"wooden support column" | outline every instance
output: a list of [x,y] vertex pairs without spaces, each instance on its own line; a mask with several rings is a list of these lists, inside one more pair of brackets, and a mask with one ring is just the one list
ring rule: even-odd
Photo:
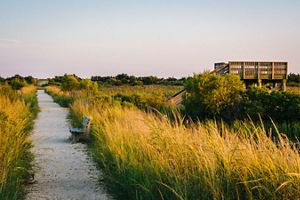
[[284,79],[282,81],[282,90],[285,91],[286,91],[286,81],[288,80]]
[[245,79],[245,62],[243,62],[242,67],[242,79]]
[[275,78],[275,69],[274,62],[272,62],[272,80],[276,79]]
[[286,79],[288,79],[288,63],[286,63]]
[[258,79],[258,87],[261,88],[262,86],[262,80],[260,79]]
[[260,63],[258,61],[257,66],[257,79],[260,80],[260,72],[261,74],[260,69]]

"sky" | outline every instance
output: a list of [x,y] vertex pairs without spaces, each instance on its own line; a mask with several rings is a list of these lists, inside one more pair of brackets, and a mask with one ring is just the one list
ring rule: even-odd
[[278,61],[289,61],[289,72],[300,73],[300,0],[294,0],[153,0],[149,1],[135,0],[0,0],[0,76],[7,77],[15,74],[26,75],[32,75],[39,78],[51,77],[65,73],[76,74],[82,77],[114,75],[122,73],[139,76],[155,75],[161,77],[183,77],[213,69],[215,62],[239,60]]

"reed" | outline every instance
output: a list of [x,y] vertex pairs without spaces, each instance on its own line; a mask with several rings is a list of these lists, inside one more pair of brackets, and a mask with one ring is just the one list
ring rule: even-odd
[[20,91],[13,91],[7,86],[0,86],[0,199],[2,200],[23,199],[25,194],[24,187],[25,180],[30,176],[28,172],[31,168],[31,162],[33,158],[32,154],[30,153],[31,143],[30,139],[28,139],[28,134],[32,127],[34,118],[38,110],[35,94],[36,88],[31,86],[25,88]]
[[237,121],[233,126],[218,124],[213,121],[191,124],[187,127],[180,116],[175,115],[171,120],[163,114],[145,112],[131,106],[127,106],[103,99],[91,98],[86,98],[82,96],[74,96],[73,102],[70,106],[70,115],[73,123],[79,123],[84,115],[93,117],[90,148],[96,161],[104,172],[107,188],[120,199],[296,199],[300,198],[300,159],[298,147],[289,140],[286,135],[279,133],[274,123],[272,129],[276,130],[273,136],[274,131],[250,122]]
[[95,141],[91,146],[95,158],[104,172],[108,188],[121,199],[296,199],[300,198],[300,157],[297,149],[285,136],[278,133],[276,143],[264,128],[250,123],[241,123],[235,126],[234,130],[224,125],[218,125],[213,122],[191,124],[191,127],[185,127],[180,117],[175,117],[175,122],[162,115],[146,113],[135,108],[128,108],[95,101],[88,101],[78,98],[71,106],[71,117],[78,120],[84,115],[89,115],[93,117],[92,128],[92,136]]

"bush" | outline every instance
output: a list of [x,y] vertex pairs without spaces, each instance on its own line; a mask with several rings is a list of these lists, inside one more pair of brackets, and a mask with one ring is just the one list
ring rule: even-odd
[[288,83],[298,83],[299,85],[300,81],[300,74],[298,74],[290,73],[288,77]]
[[61,87],[63,91],[67,91],[76,90],[80,88],[80,83],[76,77],[72,75],[65,75],[64,77],[64,81],[62,83]]
[[283,92],[274,92],[270,93],[264,90],[255,88],[249,88],[245,94],[243,100],[242,104],[243,110],[243,115],[249,114],[252,119],[257,119],[259,114],[263,119],[267,120],[270,118],[278,122],[294,122],[300,120],[300,99],[299,95]]
[[24,81],[20,81],[22,80],[15,78],[17,79],[13,79],[10,83],[11,87],[16,90],[19,90],[24,87],[26,83]]
[[184,100],[183,104],[184,104],[187,115],[193,118],[198,118],[201,120],[208,118],[217,118],[230,119],[234,118],[240,109],[239,105],[242,98],[242,94],[245,90],[245,86],[238,76],[232,75],[220,76],[222,75],[214,75],[207,73],[199,75],[194,75],[194,77],[186,81],[185,87],[188,94]]
[[259,88],[251,87],[246,91],[242,82],[238,76],[226,75],[226,76],[207,74],[195,75],[193,78],[188,80],[186,84],[187,95],[183,103],[187,114],[194,119],[197,118],[201,120],[212,119],[222,119],[229,122],[239,119],[243,120],[249,117],[255,121],[259,120],[259,114],[265,121],[271,119],[277,122],[298,122],[300,119],[300,96],[295,94],[278,91],[271,92],[265,88]]
[[92,81],[88,79],[84,79],[82,80],[81,80],[79,84],[79,88],[81,89],[88,90],[86,91],[93,93],[91,94],[95,94],[98,90],[98,85],[97,83]]

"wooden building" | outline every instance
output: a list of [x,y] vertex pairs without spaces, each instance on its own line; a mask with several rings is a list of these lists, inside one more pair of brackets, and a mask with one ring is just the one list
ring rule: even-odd
[[231,61],[227,63],[215,63],[215,68],[213,72],[220,74],[235,74],[239,75],[246,85],[255,84],[259,86],[266,83],[272,85],[272,87],[277,87],[280,82],[282,90],[286,90],[286,81],[288,77],[288,62],[269,62],[247,61]]

